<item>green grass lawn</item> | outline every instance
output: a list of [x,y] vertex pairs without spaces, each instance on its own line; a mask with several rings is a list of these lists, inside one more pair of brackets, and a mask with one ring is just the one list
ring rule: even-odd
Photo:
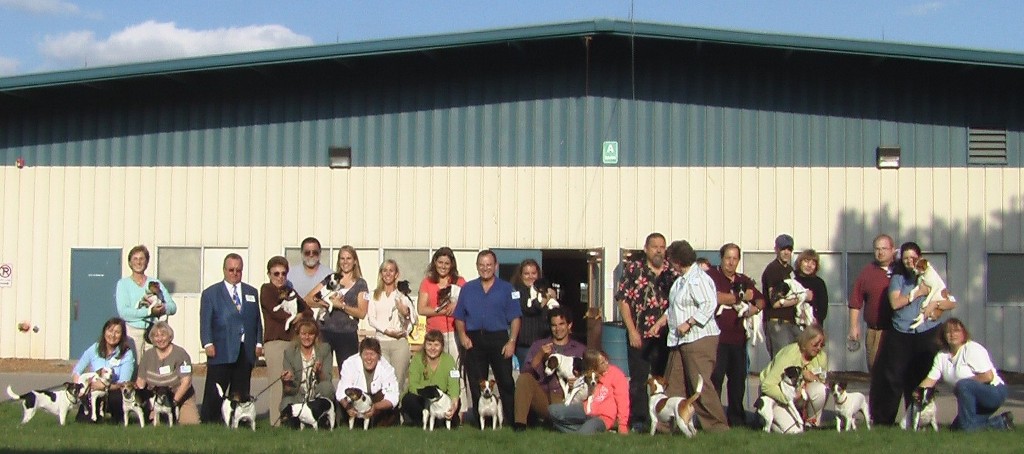
[[256,433],[247,429],[230,430],[222,426],[140,428],[137,424],[132,426],[79,424],[72,422],[61,428],[51,414],[39,412],[29,424],[18,427],[22,412],[19,404],[3,403],[0,408],[0,452],[167,452],[219,452],[237,454],[272,452],[313,452],[334,451],[379,454],[478,452],[501,454],[520,452],[533,454],[548,453],[704,452],[751,453],[784,452],[794,454],[855,452],[859,454],[872,454],[880,452],[905,452],[909,453],[1024,452],[1024,429],[1015,432],[964,434],[943,430],[939,433],[911,433],[885,428],[838,434],[831,429],[790,436],[774,435],[746,429],[736,429],[724,434],[700,434],[694,439],[659,434],[655,436],[603,434],[589,437],[561,434],[539,429],[518,433],[508,429],[493,432],[464,427],[451,432],[442,430],[429,433],[413,428],[391,428],[349,431],[347,427],[328,431],[313,432],[269,427],[267,420],[259,420]]

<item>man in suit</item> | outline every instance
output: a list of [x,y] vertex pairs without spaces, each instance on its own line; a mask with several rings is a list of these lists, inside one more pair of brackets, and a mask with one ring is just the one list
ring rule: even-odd
[[224,280],[205,289],[201,294],[200,307],[200,335],[207,359],[208,370],[201,413],[204,422],[222,422],[220,411],[222,400],[216,388],[217,383],[227,392],[244,396],[250,395],[251,372],[257,357],[262,355],[263,326],[261,320],[257,289],[241,281],[243,262],[242,257],[234,253],[226,255],[223,265]]

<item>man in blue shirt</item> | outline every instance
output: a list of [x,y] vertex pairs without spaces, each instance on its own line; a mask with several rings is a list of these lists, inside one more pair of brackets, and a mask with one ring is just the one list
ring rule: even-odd
[[497,262],[495,253],[488,249],[478,253],[476,262],[479,278],[470,281],[462,288],[453,315],[459,340],[465,350],[464,367],[474,407],[479,400],[480,394],[479,383],[488,377],[488,366],[492,369],[500,393],[505,421],[513,422],[514,396],[514,382],[512,378],[512,357],[514,353],[521,320],[520,297],[511,284],[496,277]]

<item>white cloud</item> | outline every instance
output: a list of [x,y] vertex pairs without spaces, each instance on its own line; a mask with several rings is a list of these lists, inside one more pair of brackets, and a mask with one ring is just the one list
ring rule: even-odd
[[281,25],[259,25],[201,30],[178,28],[174,22],[157,22],[151,20],[114,33],[105,39],[97,39],[92,31],[76,31],[54,36],[47,35],[40,45],[40,51],[49,58],[74,65],[97,66],[198,56],[307,45],[314,43],[311,38],[296,33]]
[[924,16],[939,11],[947,6],[947,1],[931,1],[933,2],[920,3],[910,6],[908,11],[911,16]]
[[68,14],[77,14],[79,11],[79,7],[73,3],[57,0],[0,0],[0,7],[13,10],[35,14],[45,15]]
[[16,73],[18,68],[19,64],[18,60],[13,59],[0,56],[0,77],[12,75]]

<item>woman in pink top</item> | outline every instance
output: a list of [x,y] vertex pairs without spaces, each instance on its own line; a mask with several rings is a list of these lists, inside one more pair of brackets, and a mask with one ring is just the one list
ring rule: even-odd
[[[453,314],[456,304],[459,289],[466,284],[465,278],[459,277],[454,253],[449,247],[441,247],[434,253],[425,278],[421,281],[417,303],[417,314],[427,317],[427,330],[437,330],[444,334],[445,340],[446,352],[450,354],[458,361],[459,356],[458,345],[455,335]],[[445,297],[439,301],[439,293],[444,293]],[[445,290],[452,286],[451,290]]]
[[589,434],[604,432],[615,427],[619,434],[628,434],[627,423],[630,408],[628,382],[623,372],[617,367],[609,363],[607,354],[600,350],[588,349],[584,356],[586,371],[597,371],[601,375],[589,396],[583,404],[553,404],[549,406],[550,417],[555,428],[562,432]]

